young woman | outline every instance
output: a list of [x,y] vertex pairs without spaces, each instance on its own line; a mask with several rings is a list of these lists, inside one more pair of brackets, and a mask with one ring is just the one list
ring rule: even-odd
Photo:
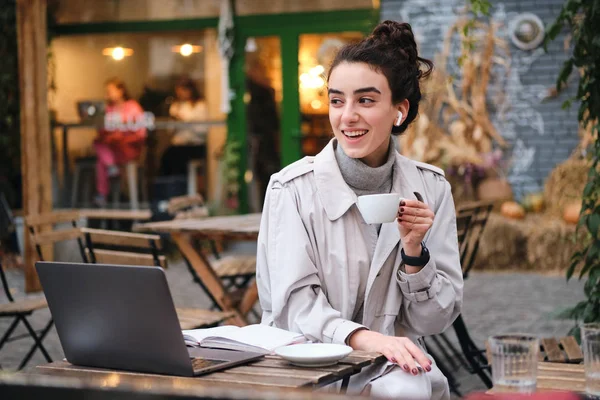
[[[346,344],[357,350],[380,352],[390,360],[387,364],[371,367],[351,379],[348,392],[395,399],[449,399],[447,380],[426,353],[420,337],[443,332],[460,313],[463,283],[458,251],[454,205],[449,184],[439,168],[407,159],[396,151],[392,135],[401,134],[416,117],[421,96],[419,81],[431,72],[432,62],[419,57],[412,30],[408,24],[386,21],[376,27],[371,35],[358,43],[347,45],[338,53],[329,70],[328,87],[330,102],[329,116],[335,138],[316,156],[304,158],[272,176],[266,195],[258,244],[257,279],[264,323],[304,334],[313,341]],[[405,199],[398,206],[398,220],[379,226],[366,224],[356,205],[358,195],[397,192]]]
[[106,198],[109,192],[109,177],[119,176],[119,165],[139,159],[146,137],[146,129],[143,125],[143,110],[138,102],[130,98],[124,82],[117,78],[111,78],[105,83],[106,93],[106,120],[111,121],[111,126],[105,126],[100,132],[94,143],[97,157],[96,172],[96,187],[97,191],[96,204],[103,207],[106,203]]
[[[204,127],[195,127],[176,130],[174,135],[171,140],[171,146],[166,149],[161,158],[160,167],[161,175],[186,175],[188,172],[188,161],[195,159],[204,159],[206,155],[206,142],[208,128]],[[176,83],[175,90],[175,100],[171,105],[169,109],[169,113],[171,117],[179,121],[189,122],[192,121],[205,121],[208,115],[205,101],[200,94],[194,81],[188,78],[183,78]]]
[[[183,77],[176,85],[175,90],[175,100],[171,105],[169,109],[170,116],[181,121],[202,121],[207,119],[207,114],[206,105],[201,96],[194,81]],[[177,131],[171,141],[172,145],[176,146],[205,144],[206,129],[199,130],[193,130],[186,129]]]

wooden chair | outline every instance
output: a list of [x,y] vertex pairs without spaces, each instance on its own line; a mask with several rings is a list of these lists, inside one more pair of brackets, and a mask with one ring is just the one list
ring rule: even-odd
[[[444,333],[430,337],[450,365],[445,374],[450,382],[454,379],[451,373],[462,365],[469,373],[478,375],[481,380],[488,388],[492,387],[490,368],[484,350],[478,348],[470,336],[461,313],[452,325],[460,346],[460,352]],[[457,227],[459,242],[459,252],[463,275],[463,279],[467,279],[469,273],[473,266],[479,246],[479,242],[494,204],[480,202],[478,203],[471,203],[458,208],[457,213]],[[441,360],[437,355],[436,362]],[[452,391],[460,395],[456,389]],[[453,361],[457,360],[459,364]]]
[[[29,336],[34,340],[34,344],[19,365],[19,369],[25,368],[38,347],[48,362],[53,362],[42,342],[54,324],[52,317],[41,331],[35,331],[27,319],[34,311],[48,307],[44,298],[34,298],[19,300],[15,300],[10,292],[7,279],[3,269],[0,264],[0,276],[5,294],[10,302],[0,305],[0,318],[13,318],[13,321],[0,340],[0,350],[6,342]],[[83,244],[80,233],[77,227],[79,216],[77,212],[52,212],[36,215],[30,215],[25,218],[25,223],[40,262],[45,260],[43,247],[48,246],[61,241],[74,239],[78,240],[79,247],[84,261]],[[10,338],[20,321],[27,327],[28,334]],[[54,229],[55,225],[60,223],[67,223],[71,226],[66,229]]]
[[[234,292],[233,298],[240,302],[244,292],[256,274],[256,255],[234,255],[222,257],[220,253],[221,246],[213,241],[209,241],[210,249],[216,260],[211,264],[215,271],[218,277],[224,281],[225,288]],[[169,213],[176,219],[199,218],[203,218],[208,216],[208,211],[200,194],[190,196],[181,196],[170,199],[167,209]],[[195,282],[201,286],[204,291],[208,293],[201,280],[197,275],[195,271],[187,261],[186,262]],[[213,309],[218,308],[215,301],[211,298],[213,302]],[[251,310],[256,318],[260,320],[260,316]]]
[[209,216],[208,208],[205,205],[203,197],[198,194],[190,196],[180,196],[171,198],[168,203],[167,208],[167,212],[175,218],[173,219],[202,218]]
[[485,202],[476,202],[463,205],[457,209],[457,217],[466,216],[470,216],[468,230],[461,249],[461,262],[463,273],[463,278],[467,279],[470,272],[474,264],[476,256],[478,251],[480,240],[490,215],[493,207],[493,203]]
[[[81,230],[85,239],[87,260],[92,263],[129,265],[152,266],[166,268],[167,264],[166,257],[159,253],[162,249],[160,236],[153,235],[83,228]],[[232,316],[231,312],[219,312],[200,309],[186,308],[176,308],[181,327],[184,330],[210,327],[215,326]]]
[[[434,349],[434,347],[428,344],[427,347],[429,352],[435,360],[442,373],[447,377],[450,389],[456,395],[461,396],[456,379],[452,373],[458,367],[453,360],[462,358],[459,350],[450,342],[445,333],[437,335],[433,335],[427,338],[426,343],[431,342],[435,343],[435,347],[443,356],[442,358]],[[465,239],[468,235],[471,215],[461,215],[456,217],[457,225],[457,235],[459,247],[459,251],[462,259],[462,255],[466,246]]]
[[[16,300],[12,296],[6,275],[0,262],[0,279],[2,283],[3,290],[9,302],[0,304],[0,318],[10,318],[13,320],[9,327],[0,339],[0,351],[6,343],[30,336],[34,341],[34,345],[25,356],[19,365],[18,370],[24,368],[33,355],[38,347],[48,362],[52,362],[52,359],[43,345],[43,340],[53,325],[52,319],[40,333],[34,330],[27,318],[36,310],[47,308],[47,304],[45,298],[28,298]],[[21,321],[24,324],[28,332],[28,334],[10,337]]]
[[[53,245],[58,242],[76,239],[82,260],[86,260],[83,241],[80,229],[78,225],[80,218],[79,212],[75,211],[59,211],[33,215],[30,215],[25,218],[25,224],[40,261],[49,261],[49,257],[44,257],[44,249],[48,246]],[[58,224],[67,224],[70,226],[59,229]]]

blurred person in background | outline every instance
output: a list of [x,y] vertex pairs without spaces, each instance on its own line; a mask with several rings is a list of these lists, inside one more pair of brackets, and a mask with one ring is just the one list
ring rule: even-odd
[[[187,127],[183,129],[177,129],[171,140],[171,145],[164,153],[161,160],[161,175],[185,175],[187,172],[187,165],[190,160],[195,159],[201,159],[205,157],[206,151],[205,147],[207,131],[207,127]],[[192,80],[188,78],[182,78],[177,83],[175,87],[175,100],[171,105],[169,109],[169,115],[173,118],[178,121],[190,122],[195,121],[205,121],[207,118],[207,111],[206,104],[197,87],[196,83]]]
[[138,160],[142,152],[147,133],[146,129],[143,125],[143,110],[139,103],[131,98],[124,82],[115,77],[108,80],[105,84],[106,96],[106,110],[105,125],[99,132],[94,144],[97,157],[96,172],[96,185],[97,195],[94,203],[101,207],[106,206],[106,201],[110,188],[109,179],[120,175],[120,166],[132,161]]

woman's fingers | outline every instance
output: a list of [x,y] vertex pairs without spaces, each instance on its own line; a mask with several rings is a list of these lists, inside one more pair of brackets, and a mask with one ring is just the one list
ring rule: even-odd
[[398,209],[398,215],[413,216],[429,218],[433,218],[434,214],[430,209],[426,208],[427,209],[420,208],[401,206]]
[[431,362],[420,348],[411,341],[409,339],[405,345],[406,349],[410,354],[428,373],[431,369]]
[[410,373],[413,375],[417,375],[419,372],[418,368],[413,357],[406,347],[404,343],[400,342],[395,353],[397,358],[401,358],[404,360],[404,364],[399,364],[405,372]]
[[400,206],[412,207],[416,208],[427,209],[429,208],[426,203],[418,201],[419,200],[411,200],[405,199],[400,202]]
[[426,217],[420,217],[403,215],[399,217],[399,221],[408,223],[409,227],[413,225],[417,226],[418,225],[426,225],[429,227],[433,222],[434,221],[430,218]]

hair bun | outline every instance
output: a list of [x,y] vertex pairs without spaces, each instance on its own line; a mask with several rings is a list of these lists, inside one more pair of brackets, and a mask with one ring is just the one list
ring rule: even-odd
[[417,47],[411,26],[407,23],[402,23],[390,20],[387,20],[380,23],[374,30],[372,34],[373,38],[383,44],[392,47],[395,51],[399,51],[407,60],[409,64],[416,64],[418,59]]

